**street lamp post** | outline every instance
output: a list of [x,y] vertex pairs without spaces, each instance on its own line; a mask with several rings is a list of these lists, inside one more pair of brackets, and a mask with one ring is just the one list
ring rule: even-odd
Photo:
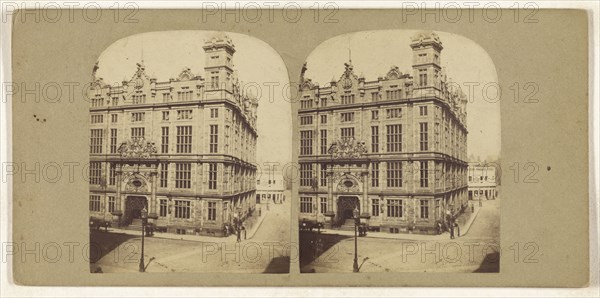
[[147,222],[148,213],[147,209],[145,207],[141,210],[142,224],[142,230],[141,228],[142,233],[141,250],[141,254],[139,268],[139,272],[145,272],[144,252],[144,243],[146,220]]
[[353,210],[353,214],[355,222],[355,231],[354,236],[355,240],[354,251],[354,255],[353,272],[357,273],[358,272],[359,272],[358,262],[357,251],[357,236],[358,224],[360,219],[359,216],[359,211],[357,207]]

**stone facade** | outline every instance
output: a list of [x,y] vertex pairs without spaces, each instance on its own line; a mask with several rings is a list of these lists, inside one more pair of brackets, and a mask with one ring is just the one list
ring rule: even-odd
[[256,168],[255,164],[257,133],[256,126],[258,101],[254,98],[242,93],[232,61],[235,50],[232,40],[223,34],[205,42],[204,48],[206,62],[203,76],[192,73],[191,69],[185,67],[178,76],[162,83],[147,75],[143,61],[139,63],[135,74],[117,86],[105,84],[101,78],[95,78],[89,91],[91,123],[90,150],[90,216],[97,220],[110,222],[114,225],[126,226],[139,217],[140,208],[147,207],[151,223],[170,232],[212,235],[222,235],[224,225],[233,223],[235,218],[243,220],[255,210]]
[[371,228],[393,233],[406,232],[433,233],[438,221],[444,223],[456,216],[467,207],[467,157],[466,96],[453,87],[441,66],[442,42],[434,32],[422,32],[412,38],[410,45],[413,50],[413,64],[411,72],[403,73],[393,65],[385,76],[368,82],[363,75],[356,75],[351,60],[345,64],[345,73],[322,87],[304,76],[306,65],[302,73],[300,88],[300,107],[298,112],[300,180],[299,192],[300,220],[324,222],[326,226],[342,226],[349,220],[354,209],[359,209],[361,220]]

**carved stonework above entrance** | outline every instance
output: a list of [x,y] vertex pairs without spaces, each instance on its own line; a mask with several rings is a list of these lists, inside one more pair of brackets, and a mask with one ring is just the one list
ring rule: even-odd
[[333,143],[327,152],[332,155],[332,158],[337,159],[351,159],[362,158],[363,154],[367,153],[367,148],[365,142],[354,139],[355,138],[343,138]]
[[337,185],[337,191],[340,192],[360,192],[361,189],[360,184],[358,180],[354,175],[350,174],[344,174],[339,177],[339,182]]
[[119,148],[118,151],[122,158],[129,159],[149,159],[153,155],[157,153],[157,149],[154,142],[147,141],[143,138],[137,138],[132,140],[128,140],[122,143]]
[[148,191],[148,183],[146,182],[147,178],[144,176],[138,173],[134,173],[128,177],[127,182],[125,188],[126,191],[139,193]]

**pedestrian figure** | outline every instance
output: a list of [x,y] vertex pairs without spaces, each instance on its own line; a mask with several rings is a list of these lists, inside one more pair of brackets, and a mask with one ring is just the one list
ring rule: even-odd
[[451,224],[450,229],[450,239],[454,239],[455,238],[454,233],[454,224]]
[[227,224],[226,223],[224,227],[225,237],[229,236],[229,225]]
[[261,208],[259,205],[259,211],[258,209],[259,213],[258,211],[260,217],[261,215]]
[[241,242],[241,231],[238,226],[237,233],[237,242]]
[[457,236],[460,237],[460,227],[456,222],[455,224],[457,231]]
[[441,234],[442,234],[442,225],[440,221],[437,221],[437,225],[438,235]]
[[244,225],[242,225],[242,229],[244,234],[244,240],[246,240],[246,229]]

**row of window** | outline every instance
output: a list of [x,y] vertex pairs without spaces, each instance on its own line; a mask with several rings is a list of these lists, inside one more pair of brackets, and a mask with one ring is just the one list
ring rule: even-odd
[[[411,90],[399,88],[395,85],[390,87],[391,89],[385,91],[385,100],[397,100],[407,98],[411,96]],[[355,94],[350,94],[346,93],[340,96],[340,104],[347,105],[356,103]],[[306,109],[313,108],[313,101],[310,97],[310,95],[305,95],[300,101],[300,109]],[[372,102],[377,102],[382,99],[382,95],[379,91],[375,91],[370,93],[370,97]],[[419,86],[427,86],[427,74],[423,72],[420,76]],[[320,99],[321,107],[327,107],[329,102],[328,97],[324,97]]]
[[[176,126],[176,153],[192,153],[192,126]],[[103,139],[104,141],[103,129],[92,129],[91,132],[90,149],[90,153],[99,154],[103,153]],[[219,136],[218,125],[209,125],[210,134],[209,153],[218,153],[218,148]],[[160,153],[169,153],[169,137],[170,131],[169,127],[161,127],[161,136]],[[109,151],[111,154],[117,152],[117,129],[110,129],[110,138]],[[131,127],[131,138],[135,140],[136,139],[145,138],[145,127]]]
[[[192,176],[191,169],[191,163],[175,163],[175,188],[180,189],[190,189],[191,187]],[[90,167],[89,171],[90,175],[90,184],[97,185],[103,184],[101,162],[90,162]],[[217,189],[218,173],[218,165],[215,163],[209,163],[208,176],[208,188],[212,190]],[[159,187],[164,188],[168,187],[169,163],[161,163],[159,169]],[[109,176],[108,185],[116,185],[116,175],[114,166],[109,166]]]
[[[386,203],[386,210],[381,210],[380,199],[371,199],[371,216],[376,217],[380,216],[382,212],[386,212],[386,217],[400,218],[404,217],[405,206],[402,199],[385,199]],[[328,209],[327,197],[319,197],[319,208],[313,204],[313,197],[300,197],[300,213],[314,213],[318,211],[322,214],[326,213]],[[419,218],[424,219],[428,219],[430,215],[429,206],[431,200],[419,200]],[[440,202],[436,201],[436,208],[439,203]]]
[[[189,109],[185,110],[177,110],[177,120],[191,120],[192,118],[193,110]],[[145,122],[145,112],[131,112],[131,122]],[[104,115],[102,114],[95,114],[91,116],[91,123],[95,124],[99,123],[103,123]],[[210,118],[218,118],[218,108],[210,108]],[[170,111],[162,111],[162,121],[169,121]],[[118,123],[118,114],[111,114],[111,123]]]
[[[191,218],[191,201],[187,200],[174,200],[173,211],[174,209],[174,218],[185,219]],[[101,212],[101,195],[90,195],[89,204],[89,211],[96,212]],[[217,219],[217,202],[208,202],[207,217],[209,221],[213,221]],[[169,211],[168,204],[168,200],[162,198],[159,202],[159,217],[167,217]],[[114,212],[116,209],[116,201],[115,196],[108,196],[107,208],[107,212]]]
[[[391,108],[385,110],[387,119],[396,119],[402,117],[402,108]],[[340,115],[340,122],[345,123],[354,122],[355,118],[355,112],[341,112]],[[313,125],[313,115],[300,116],[300,125]],[[371,110],[371,116],[372,120],[379,120],[379,110]],[[328,124],[328,115],[320,115],[320,124]],[[427,106],[420,106],[420,116],[427,116]]]
[[[396,187],[394,188],[402,187],[403,183],[402,170],[402,162],[398,161],[394,161],[392,162],[386,162],[387,167],[386,174],[386,187]],[[313,176],[313,164],[309,163],[300,163],[300,186],[316,187],[316,182]],[[420,187],[425,188],[429,187],[429,165],[427,161],[420,161],[419,175],[420,175],[419,183]],[[371,164],[370,178],[371,176],[371,187],[380,187],[380,171],[379,162],[375,162]],[[327,164],[320,164],[319,183],[321,187],[327,186]]]

